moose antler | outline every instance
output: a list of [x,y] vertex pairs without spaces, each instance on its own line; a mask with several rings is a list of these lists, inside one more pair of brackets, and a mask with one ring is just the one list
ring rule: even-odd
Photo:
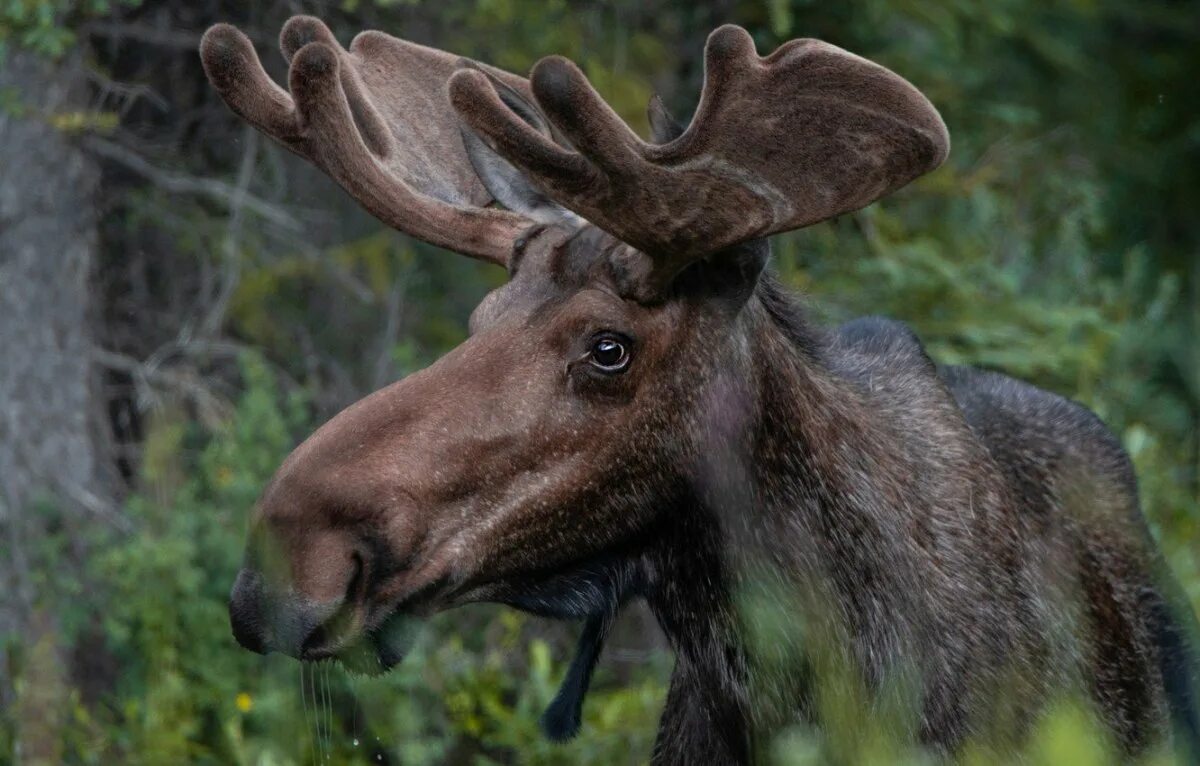
[[[506,263],[513,242],[532,221],[512,211],[486,207],[494,201],[473,169],[462,142],[460,121],[448,101],[445,84],[460,64],[459,57],[372,31],[358,34],[347,52],[319,19],[299,15],[289,20],[280,34],[280,46],[290,65],[288,94],[268,77],[246,35],[229,25],[220,23],[205,32],[200,51],[207,75],[232,110],[293,151],[322,168],[368,210],[388,225],[432,244],[492,262]],[[476,71],[528,97],[528,81],[505,72],[477,65]]]
[[693,122],[681,136],[662,145],[645,143],[612,111],[573,63],[559,56],[542,59],[534,68],[530,80],[538,105],[575,150],[567,149],[535,130],[506,107],[485,75],[465,69],[450,77],[450,100],[474,131],[561,204],[654,258],[655,282],[665,282],[692,260],[743,241],[806,226],[864,206],[940,165],[949,151],[949,136],[937,111],[915,87],[887,69],[831,45],[812,39],[793,40],[762,59],[747,31],[728,24],[712,32],[706,44],[704,91]]

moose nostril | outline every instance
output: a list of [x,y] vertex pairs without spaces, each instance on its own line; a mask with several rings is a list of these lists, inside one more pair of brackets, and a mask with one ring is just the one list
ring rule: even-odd
[[230,595],[229,607],[230,621],[233,636],[242,647],[260,654],[267,654],[269,649],[265,637],[265,626],[262,613],[262,601],[261,578],[256,574],[244,569],[239,572]]

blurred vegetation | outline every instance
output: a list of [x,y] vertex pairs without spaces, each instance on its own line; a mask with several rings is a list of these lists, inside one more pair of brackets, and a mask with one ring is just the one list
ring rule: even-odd
[[[1200,70],[1200,4],[1178,2],[879,0],[834,4],[794,0],[587,3],[552,0],[535,8],[512,0],[346,0],[340,3],[193,4],[167,1],[0,0],[0,45],[20,45],[51,57],[83,52],[99,94],[89,115],[51,122],[124,147],[140,146],[159,167],[228,181],[287,211],[296,228],[251,218],[201,197],[162,194],[148,176],[106,156],[107,202],[100,281],[107,345],[176,372],[160,379],[113,372],[108,383],[124,392],[127,499],[124,524],[79,530],[43,506],[51,530],[33,562],[44,602],[52,605],[75,669],[67,689],[45,687],[47,653],[5,637],[23,697],[45,693],[60,707],[61,757],[69,763],[453,763],[608,764],[641,762],[649,755],[671,660],[657,640],[630,622],[601,666],[579,739],[565,746],[545,742],[535,724],[565,668],[571,634],[499,609],[479,608],[441,616],[430,625],[412,658],[383,680],[352,679],[334,667],[311,668],[238,650],[230,638],[224,602],[239,560],[246,512],[281,458],[313,427],[356,396],[430,362],[463,338],[469,309],[503,274],[382,230],[322,179],[244,130],[207,92],[188,38],[219,19],[247,25],[264,50],[295,7],[327,17],[342,36],[373,26],[518,71],[552,51],[575,58],[621,115],[640,128],[647,96],[658,90],[681,116],[695,108],[703,36],[721,21],[748,26],[764,52],[791,36],[817,36],[879,61],[917,83],[943,112],[955,144],[946,167],[880,205],[775,241],[775,267],[831,323],[869,312],[910,321],[938,360],[998,368],[1086,403],[1119,433],[1137,466],[1146,513],[1193,605],[1200,611],[1200,222],[1200,119],[1193,73]],[[776,743],[779,764],[821,763],[833,753],[852,763],[928,763],[922,754],[897,755],[884,737],[854,726],[853,746],[795,730]],[[1109,758],[1085,711],[1066,705],[1043,723],[1030,763],[1105,763]],[[9,756],[23,721],[19,705],[0,713],[0,762]],[[0,110],[23,108],[13,94],[0,94]]]

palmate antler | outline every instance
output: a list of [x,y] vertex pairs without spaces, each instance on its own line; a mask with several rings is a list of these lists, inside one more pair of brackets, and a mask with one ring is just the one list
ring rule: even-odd
[[831,45],[811,39],[790,41],[765,58],[760,58],[747,31],[728,24],[711,33],[706,46],[705,79],[700,105],[690,126],[680,137],[661,145],[644,142],[606,105],[575,64],[559,56],[542,59],[533,69],[530,82],[539,107],[576,149],[564,148],[533,129],[504,106],[486,77],[469,70],[451,77],[451,101],[468,124],[558,202],[654,258],[659,279],[668,279],[688,262],[746,240],[803,227],[864,206],[940,165],[949,151],[949,135],[937,111],[916,88],[889,70]]
[[[296,16],[281,31],[280,46],[290,65],[288,94],[267,76],[249,40],[233,26],[221,24],[207,30],[200,48],[205,71],[231,109],[282,144],[321,167],[369,211],[389,225],[432,244],[492,262],[505,264],[514,241],[532,221],[513,212],[488,206],[493,200],[473,169],[462,142],[460,121],[446,96],[446,82],[461,65],[457,56],[374,32],[359,33],[348,51],[340,46],[328,28],[315,17]],[[528,98],[527,80],[487,67],[487,73]]]
[[463,122],[553,201],[647,254],[651,264],[642,295],[652,294],[692,261],[747,240],[806,226],[862,207],[940,165],[949,150],[949,138],[938,112],[915,87],[885,68],[818,40],[794,40],[762,59],[745,29],[729,25],[712,32],[706,45],[704,89],[694,120],[683,134],[664,144],[645,143],[611,110],[572,62],[551,56],[535,65],[530,80],[376,32],[362,32],[345,51],[325,25],[313,17],[294,17],[281,32],[281,47],[290,64],[289,94],[268,79],[248,39],[230,25],[216,25],[203,37],[202,56],[207,74],[235,112],[326,171],[381,221],[427,242],[493,262],[505,263],[515,240],[533,221],[529,214],[500,209],[476,171],[461,133]]

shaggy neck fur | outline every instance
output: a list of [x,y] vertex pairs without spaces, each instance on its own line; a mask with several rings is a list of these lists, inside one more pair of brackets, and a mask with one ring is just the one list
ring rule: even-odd
[[1005,494],[986,453],[972,436],[945,387],[937,384],[935,368],[909,335],[875,332],[826,334],[806,322],[798,306],[765,277],[738,319],[744,342],[733,344],[726,369],[739,377],[711,379],[697,460],[695,486],[645,561],[647,598],[677,652],[677,660],[653,762],[749,762],[781,726],[813,717],[811,681],[814,667],[832,684],[873,696],[887,684],[901,684],[916,696],[917,720],[902,733],[948,748],[968,733],[968,720],[985,703],[978,690],[964,687],[968,657],[983,658],[992,666],[971,669],[976,679],[1013,664],[1012,638],[996,633],[998,612],[1019,611],[1024,597],[1014,574],[1015,540],[1001,522]]

